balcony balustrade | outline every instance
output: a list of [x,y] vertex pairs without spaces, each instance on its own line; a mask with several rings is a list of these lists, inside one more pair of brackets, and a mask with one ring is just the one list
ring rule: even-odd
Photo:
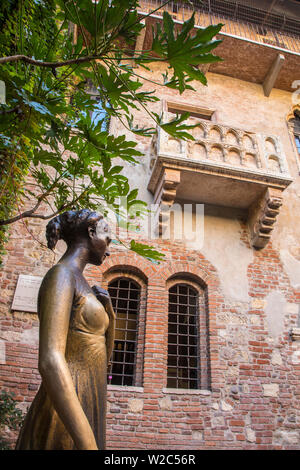
[[[259,134],[244,130],[201,119],[190,118],[191,122],[199,124],[191,131],[195,141],[185,141],[174,139],[160,128],[152,144],[152,160],[151,164],[152,172],[149,183],[148,188],[153,194],[155,203],[159,205],[161,213],[159,226],[160,232],[164,230],[164,221],[168,224],[168,215],[169,209],[175,201],[187,201],[241,209],[246,212],[253,246],[260,248],[266,245],[269,239],[282,202],[282,192],[292,182],[279,136]],[[170,115],[165,112],[165,119],[170,119]]]

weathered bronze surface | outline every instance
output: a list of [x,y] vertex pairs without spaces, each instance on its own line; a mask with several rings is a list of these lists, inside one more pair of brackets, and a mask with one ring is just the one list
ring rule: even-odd
[[91,288],[83,276],[83,270],[88,263],[100,265],[109,254],[110,233],[108,225],[100,214],[86,210],[70,211],[61,215],[50,221],[47,227],[48,248],[53,249],[60,238],[67,242],[67,250],[58,263],[49,270],[42,282],[38,298],[38,313],[40,321],[39,369],[42,379],[42,384],[28,412],[17,442],[16,449],[45,450],[70,450],[75,449],[88,450],[105,449],[105,441],[107,365],[111,357],[114,341],[115,316],[109,296],[105,290],[95,286]]

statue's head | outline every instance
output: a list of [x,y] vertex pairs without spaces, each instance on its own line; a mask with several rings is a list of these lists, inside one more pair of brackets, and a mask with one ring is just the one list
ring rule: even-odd
[[83,244],[89,249],[90,264],[100,265],[109,254],[108,247],[111,241],[111,235],[109,226],[100,213],[86,209],[82,209],[77,211],[67,211],[54,218],[47,224],[46,231],[46,235],[48,246],[52,251],[55,247],[57,242],[60,239],[64,240],[69,248],[76,245]]

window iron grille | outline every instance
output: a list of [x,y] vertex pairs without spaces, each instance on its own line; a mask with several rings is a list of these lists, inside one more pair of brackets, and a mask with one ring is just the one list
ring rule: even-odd
[[108,289],[116,315],[115,342],[113,351],[113,355],[111,371],[108,378],[108,383],[116,385],[130,386],[134,384],[136,359],[138,319],[140,304],[140,289],[139,285],[130,279],[124,278],[120,278],[110,283]]
[[102,100],[97,89],[90,80],[88,80],[86,89],[90,96],[93,101],[94,99],[94,104],[93,109],[88,110],[91,120],[94,125],[98,125],[101,121],[101,130],[104,131],[109,132],[110,121],[111,117],[108,111],[110,107],[109,103]]
[[169,289],[168,339],[168,355],[167,388],[177,388],[194,389],[198,388],[199,378],[199,350],[198,343],[199,339],[198,330],[198,302],[199,304],[198,292],[188,284],[177,284]]
[[295,141],[299,156],[300,156],[300,135],[295,135]]
[[295,116],[292,120],[294,126],[294,130],[295,134],[299,135],[300,137],[300,117],[295,111],[294,116]]

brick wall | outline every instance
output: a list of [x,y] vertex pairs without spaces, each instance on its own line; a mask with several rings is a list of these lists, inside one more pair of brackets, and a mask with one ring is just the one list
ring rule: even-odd
[[[286,117],[291,111],[291,93],[274,88],[269,98],[264,97],[261,85],[208,73],[208,88],[195,84],[195,91],[188,90],[178,97],[172,89],[157,88],[157,95],[162,99],[197,105],[215,110],[218,123],[259,133],[279,136],[294,183],[284,192],[284,203],[272,235],[272,241],[261,251],[252,250],[248,241],[248,231],[240,219],[227,217],[223,208],[213,214],[205,211],[206,239],[202,250],[180,242],[144,240],[166,255],[166,260],[158,266],[117,246],[101,268],[89,267],[85,273],[90,283],[106,286],[117,274],[127,275],[138,281],[143,288],[139,334],[137,387],[108,386],[107,444],[112,449],[300,449],[300,407],[299,394],[300,356],[299,341],[292,341],[288,331],[298,324],[300,297],[299,271],[300,267],[299,169],[295,147],[286,124]],[[58,259],[64,247],[58,244],[55,256],[37,241],[44,242],[45,223],[34,219],[27,225],[20,221],[12,227],[3,266],[0,271],[0,386],[15,393],[20,407],[25,410],[35,395],[40,382],[37,366],[38,344],[38,320],[35,314],[10,311],[19,273],[43,276]],[[167,390],[167,343],[168,287],[176,275],[200,286],[205,292],[205,306],[210,365],[207,383],[200,391]],[[152,204],[153,198],[147,189],[151,156],[149,138],[136,138],[143,154],[140,166],[123,168],[133,187],[140,187],[139,197]],[[149,116],[143,111],[136,111],[135,116],[139,125],[152,126]],[[157,63],[149,73],[149,79],[158,80],[163,69]],[[110,131],[116,135],[125,132],[113,121]],[[161,102],[153,103],[153,111],[161,112]],[[153,89],[152,83],[145,83],[145,92]],[[129,141],[135,138],[128,132]],[[11,443],[16,438],[12,432]]]
[[[158,266],[130,252],[115,248],[102,267],[90,267],[84,272],[90,284],[99,284],[105,287],[110,280],[122,273],[139,280],[144,287],[144,328],[140,330],[139,340],[143,358],[143,381],[134,387],[109,386],[107,425],[107,441],[110,449],[299,449],[299,386],[300,362],[296,343],[291,341],[289,334],[290,327],[297,325],[297,304],[300,300],[300,292],[293,289],[284,271],[277,252],[270,245],[261,252],[254,252],[253,262],[248,266],[249,288],[249,304],[228,301],[223,296],[218,272],[198,250],[187,249],[179,242],[169,242],[165,240],[154,243],[158,249],[166,254],[166,260]],[[171,390],[166,388],[167,350],[168,281],[177,275],[188,282],[199,283],[207,291],[207,305],[210,358],[210,386],[200,390]],[[11,237],[16,241],[10,244],[2,275],[0,330],[1,334],[2,358],[0,381],[1,387],[14,392],[23,410],[33,400],[40,381],[37,369],[38,339],[38,321],[36,315],[9,311],[16,282],[16,272],[27,272],[26,252],[35,242],[26,240],[26,235],[16,231]],[[276,339],[270,333],[267,303],[275,285],[286,298],[283,333]],[[241,226],[241,243],[248,244],[246,227]],[[18,249],[18,265],[12,267],[15,245]],[[31,257],[31,272],[38,270]],[[11,443],[16,437],[11,433]],[[44,272],[49,267],[43,265]]]

